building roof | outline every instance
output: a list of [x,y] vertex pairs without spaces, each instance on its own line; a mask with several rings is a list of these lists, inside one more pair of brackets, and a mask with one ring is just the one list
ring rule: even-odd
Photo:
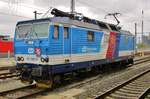
[[9,33],[0,33],[0,36],[6,36],[4,37],[8,36],[8,37],[12,35]]

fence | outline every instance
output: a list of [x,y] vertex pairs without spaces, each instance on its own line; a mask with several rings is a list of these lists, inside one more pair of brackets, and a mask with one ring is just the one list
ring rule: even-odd
[[137,50],[149,50],[150,48],[150,32],[142,32],[144,33],[138,32],[137,35],[136,39],[136,43],[137,45],[136,46]]

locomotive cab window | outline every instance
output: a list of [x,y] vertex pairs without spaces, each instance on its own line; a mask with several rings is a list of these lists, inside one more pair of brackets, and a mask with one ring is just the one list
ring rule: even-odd
[[67,39],[69,38],[69,28],[68,27],[64,27],[64,38]]
[[49,33],[49,24],[47,23],[36,23],[38,24],[33,24],[32,27],[31,31],[32,31],[34,38],[37,38],[37,36],[41,38],[47,38]]
[[54,30],[53,37],[54,39],[58,39],[59,35],[59,26],[54,26]]
[[92,41],[90,42],[94,41],[94,32],[92,31],[88,31],[88,35],[87,38],[88,36],[88,41]]
[[49,23],[35,23],[31,24],[23,24],[17,25],[16,30],[16,39],[25,39],[30,38],[34,39],[43,38],[48,38],[49,32]]

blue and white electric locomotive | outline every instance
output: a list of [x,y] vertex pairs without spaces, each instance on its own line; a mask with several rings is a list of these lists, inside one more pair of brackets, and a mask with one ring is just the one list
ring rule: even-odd
[[133,63],[134,47],[134,36],[130,32],[124,31],[115,25],[102,22],[95,20],[90,19],[86,17],[82,17],[82,19],[76,16],[60,11],[54,8],[51,13],[55,15],[55,17],[42,19],[31,20],[18,22],[16,26],[16,29],[14,43],[14,51],[15,57],[17,64],[17,69],[21,72],[21,81],[27,81],[31,83],[35,80],[39,86],[43,84],[47,87],[51,87],[53,83],[58,82],[65,73],[75,72],[82,69],[90,69],[94,67],[94,66],[98,66],[114,62],[125,62],[129,64]]

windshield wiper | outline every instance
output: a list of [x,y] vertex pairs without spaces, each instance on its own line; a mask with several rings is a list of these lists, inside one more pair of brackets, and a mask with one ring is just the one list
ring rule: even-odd
[[39,39],[38,35],[34,30],[35,36],[36,34],[37,39]]
[[32,27],[30,27],[28,31],[27,29],[27,33],[26,31],[24,39],[28,38],[27,37],[28,35],[31,39],[31,35],[28,34],[31,34],[32,30],[31,32]]
[[28,30],[25,34],[25,35],[24,39],[25,38],[28,36],[29,32]]

